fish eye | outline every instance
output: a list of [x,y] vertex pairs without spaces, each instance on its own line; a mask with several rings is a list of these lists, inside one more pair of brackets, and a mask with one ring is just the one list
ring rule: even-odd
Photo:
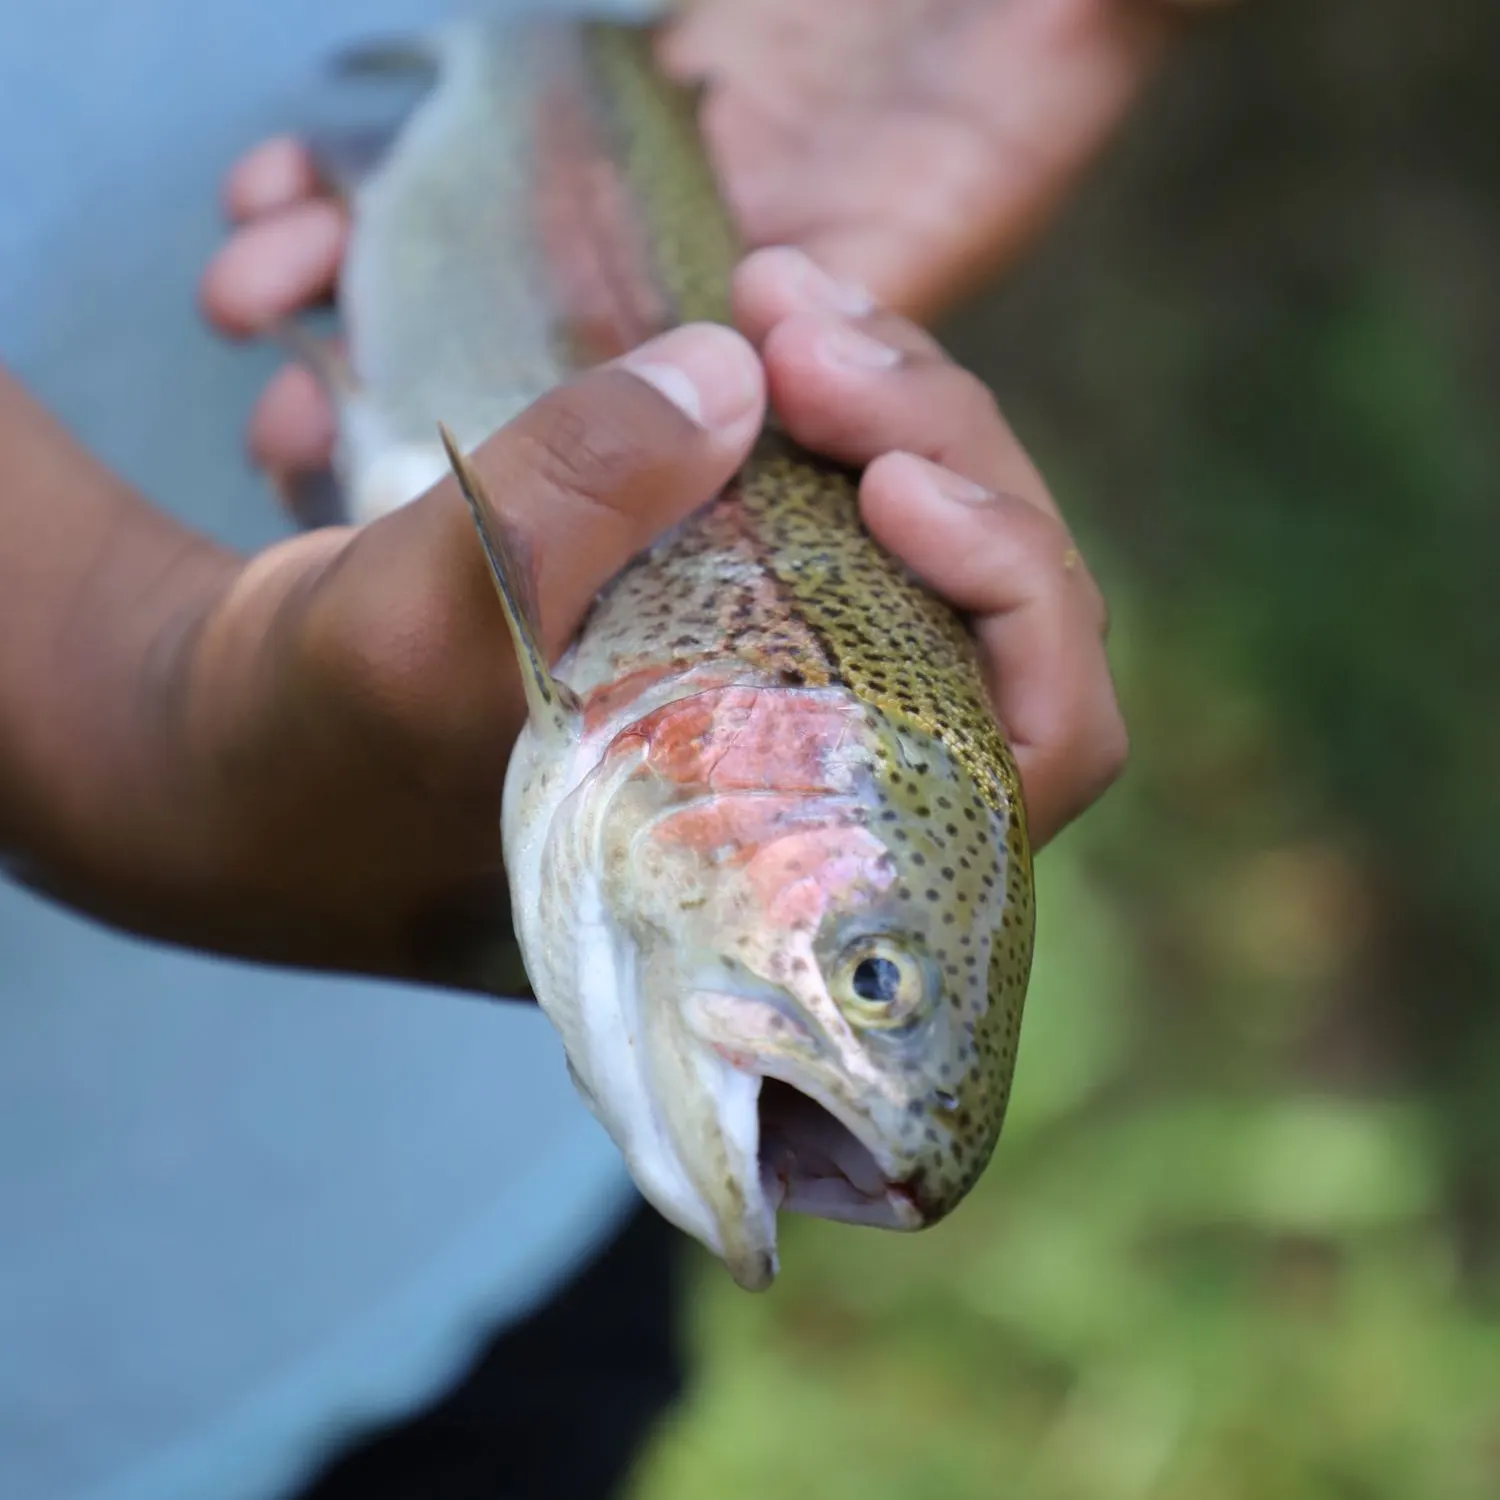
[[898,998],[901,976],[901,970],[891,959],[877,955],[862,959],[856,966],[853,972],[851,982],[854,993],[862,1000],[882,1002],[888,1004],[893,1002]]
[[926,968],[917,955],[888,938],[865,938],[842,953],[831,976],[831,993],[854,1024],[875,1028],[893,1028],[906,1024],[928,995]]

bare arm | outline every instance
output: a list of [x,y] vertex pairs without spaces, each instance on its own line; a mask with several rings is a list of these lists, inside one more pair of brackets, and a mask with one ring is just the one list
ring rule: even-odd
[[[97,464],[9,381],[0,408],[0,843],[26,879],[87,911],[142,933],[244,957],[510,992],[516,976],[495,967],[509,923],[498,823],[506,760],[526,713],[519,673],[466,508],[450,482],[359,532],[336,527],[297,536],[244,561],[164,517]],[[1043,485],[983,387],[910,323],[872,308],[859,312],[797,251],[752,256],[737,280],[738,333],[707,325],[678,329],[548,395],[483,445],[475,457],[488,486],[530,532],[548,648],[559,653],[605,580],[729,479],[763,421],[767,388],[798,439],[865,468],[860,500],[870,527],[975,622],[999,712],[1016,745],[1038,845],[1081,810],[1118,774],[1126,748],[1102,642],[1102,604]],[[697,419],[667,401],[652,378],[669,365],[697,391]]]
[[207,812],[181,736],[177,662],[238,567],[235,557],[157,510],[88,454],[14,379],[0,370],[0,532],[6,540],[0,551],[0,845],[22,877],[120,922],[151,927],[150,910],[195,884]]
[[[494,983],[493,945],[509,924],[497,825],[505,761],[526,712],[514,661],[464,505],[449,483],[361,533],[330,527],[242,560],[167,517],[93,459],[12,378],[0,378],[0,850],[13,874],[104,920],[157,938],[263,960],[484,986]],[[555,391],[482,447],[476,461],[534,524],[549,629],[562,645],[598,588],[634,554],[720,487],[743,457],[763,412],[763,373],[747,342],[725,329],[684,328],[637,352],[655,369],[671,363],[697,388],[703,419],[696,422],[621,361]],[[591,546],[548,546],[565,535],[586,529]]]

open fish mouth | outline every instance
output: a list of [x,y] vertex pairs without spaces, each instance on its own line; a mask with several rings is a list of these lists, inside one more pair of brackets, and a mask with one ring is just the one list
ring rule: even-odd
[[919,1229],[926,1220],[903,1183],[892,1181],[869,1148],[848,1127],[814,1099],[781,1079],[763,1078],[758,1100],[760,1183],[769,1215],[780,1209],[835,1221],[899,1230]]
[[716,1205],[718,1248],[736,1281],[748,1291],[765,1290],[777,1276],[777,1217],[781,1210],[852,1224],[896,1230],[917,1230],[928,1222],[908,1184],[883,1167],[875,1151],[829,1109],[796,1086],[752,1071],[743,1062],[720,1054],[741,1085],[721,1098],[720,1123],[727,1137],[757,1144],[753,1160],[742,1155],[733,1195]]

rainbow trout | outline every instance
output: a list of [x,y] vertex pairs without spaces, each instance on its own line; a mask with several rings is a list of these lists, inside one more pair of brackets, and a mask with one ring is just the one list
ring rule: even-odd
[[[678,321],[728,319],[729,280],[740,252],[696,128],[696,98],[656,74],[647,31],[625,24],[463,25],[398,50],[432,68],[432,86],[379,162],[352,187],[353,235],[340,296],[349,354],[339,381],[340,472],[354,518],[367,519],[415,497],[452,464],[475,513],[527,684],[529,715],[504,782],[503,837],[516,935],[537,1000],[560,1034],[574,1081],[655,1208],[722,1257],[740,1286],[760,1290],[776,1276],[778,1209],[896,1230],[933,1225],[962,1201],[989,1161],[1005,1115],[1033,946],[1032,870],[1015,764],[993,717],[966,626],[874,543],[859,521],[854,475],[802,452],[771,425],[727,489],[613,580],[556,666],[540,653],[527,555],[462,454],[557,381]],[[390,49],[358,64],[390,66]]]

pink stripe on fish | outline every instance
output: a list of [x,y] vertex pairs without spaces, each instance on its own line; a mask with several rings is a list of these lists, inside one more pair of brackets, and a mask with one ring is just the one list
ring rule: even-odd
[[686,788],[704,787],[715,791],[768,790],[784,793],[848,794],[863,757],[856,753],[863,711],[843,695],[818,689],[766,688],[739,685],[703,692],[665,705],[625,730],[617,741],[643,738],[648,744],[647,764],[654,772]]

